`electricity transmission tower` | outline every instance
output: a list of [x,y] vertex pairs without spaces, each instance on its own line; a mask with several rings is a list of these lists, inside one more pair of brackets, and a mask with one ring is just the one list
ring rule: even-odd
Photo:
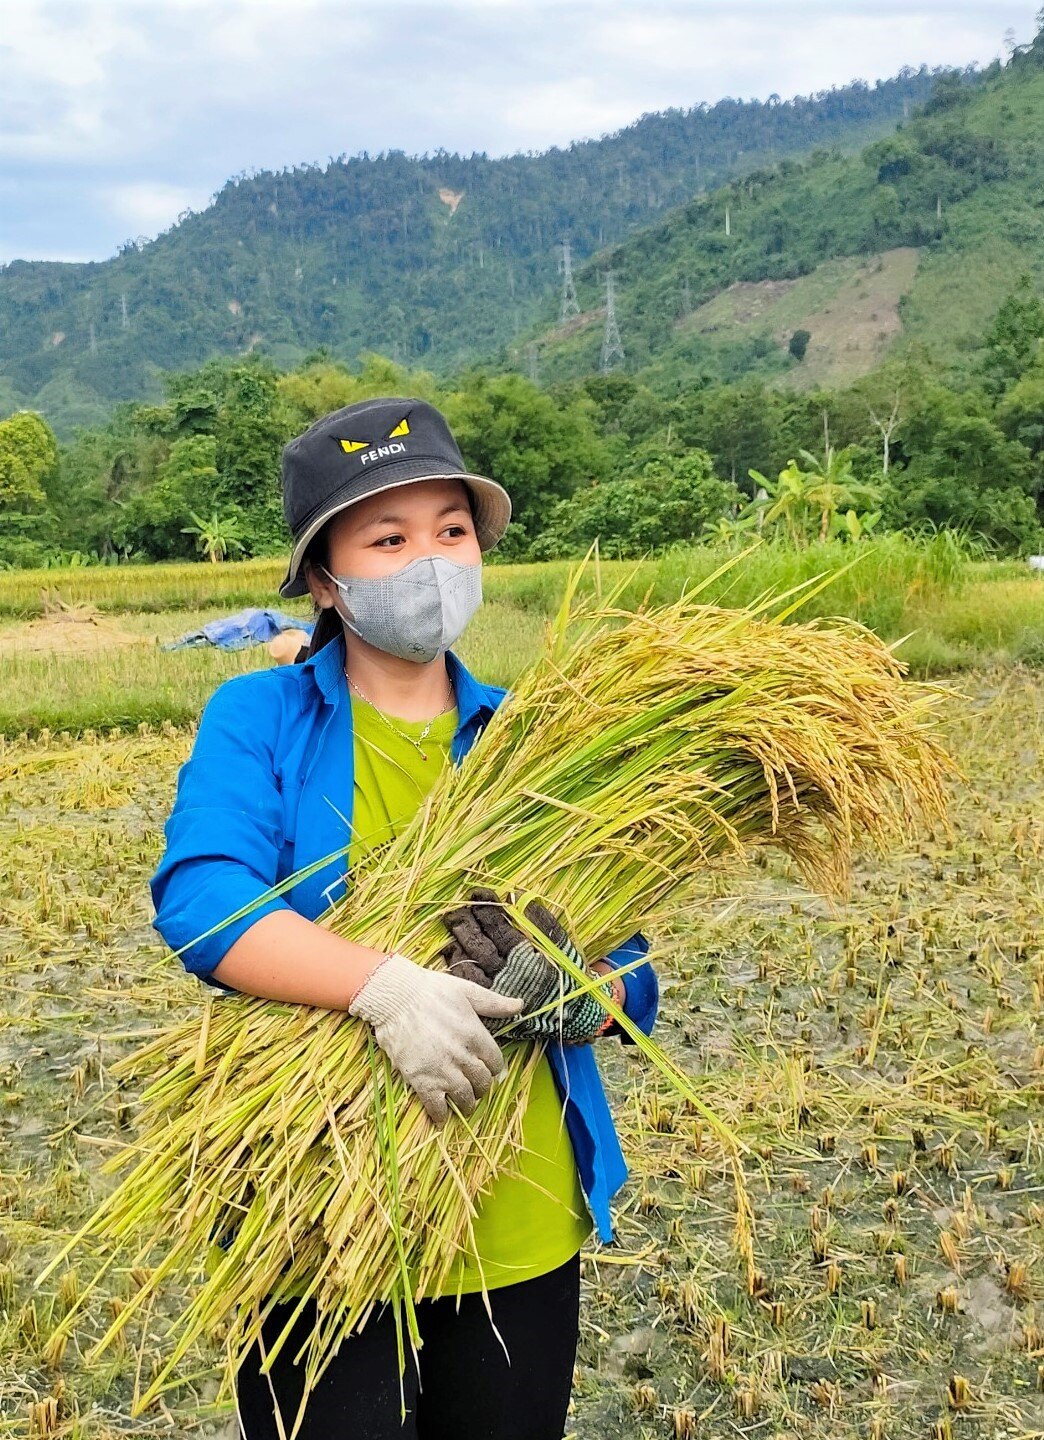
[[576,293],[571,264],[571,244],[568,238],[561,241],[561,251],[560,268],[562,275],[562,287],[560,313],[560,324],[572,317],[581,313]]
[[539,385],[539,372],[538,349],[536,341],[531,341],[526,347],[528,377],[533,385]]
[[606,291],[606,321],[601,353],[601,372],[605,374],[612,370],[616,364],[624,362],[625,357],[615,310],[614,275],[610,269],[605,275]]

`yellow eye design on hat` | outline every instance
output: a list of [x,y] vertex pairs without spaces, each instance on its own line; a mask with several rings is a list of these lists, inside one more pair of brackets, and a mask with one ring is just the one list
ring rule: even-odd
[[[345,453],[352,454],[369,448],[375,443],[369,440],[361,441],[341,438],[338,442]],[[404,437],[410,433],[407,418],[404,417],[390,432],[386,438],[391,439]]]

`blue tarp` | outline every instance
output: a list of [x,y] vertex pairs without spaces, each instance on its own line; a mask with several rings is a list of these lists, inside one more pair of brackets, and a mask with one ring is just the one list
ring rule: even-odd
[[234,650],[266,643],[285,630],[297,629],[311,635],[313,622],[292,617],[276,610],[249,608],[207,623],[200,629],[186,634],[161,646],[165,651],[209,645],[226,650]]

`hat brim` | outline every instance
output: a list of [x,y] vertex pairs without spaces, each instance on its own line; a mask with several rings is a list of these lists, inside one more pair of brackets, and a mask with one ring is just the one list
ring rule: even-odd
[[371,488],[359,493],[357,480],[350,487],[354,493],[340,492],[332,496],[295,539],[286,576],[279,587],[279,594],[286,599],[309,594],[309,588],[300,570],[305,550],[318,531],[334,516],[362,500],[381,492],[428,480],[447,479],[459,480],[467,486],[472,499],[476,534],[481,550],[485,552],[497,544],[505,532],[511,517],[511,501],[506,490],[496,482],[486,477],[461,472],[443,471],[434,473],[422,464],[417,474],[403,475],[401,466],[394,467],[396,473],[390,473],[386,466]]

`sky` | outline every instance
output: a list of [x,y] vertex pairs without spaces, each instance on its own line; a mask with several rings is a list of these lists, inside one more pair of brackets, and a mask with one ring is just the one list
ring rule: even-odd
[[538,150],[615,131],[647,112],[717,100],[805,94],[860,78],[872,81],[909,66],[986,64],[1004,53],[1006,31],[1022,43],[1033,37],[1038,0],[631,0],[411,0],[147,0],[0,0],[0,263],[22,259],[105,259],[125,240],[156,236],[187,210],[201,210],[231,175],[381,150],[485,152],[491,155]]

